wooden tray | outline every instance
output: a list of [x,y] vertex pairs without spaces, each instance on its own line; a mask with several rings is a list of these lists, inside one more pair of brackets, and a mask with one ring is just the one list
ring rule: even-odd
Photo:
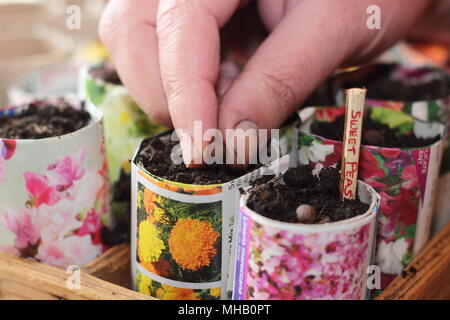
[[[81,275],[81,288],[77,290],[71,290],[66,287],[66,280],[70,275],[66,271],[30,260],[0,252],[0,299],[32,299],[36,300],[63,299],[78,300],[82,299],[93,300],[154,300],[150,297],[130,290],[130,249],[128,244],[123,244],[109,250],[96,260],[82,268]],[[383,300],[436,299],[450,299],[450,224],[448,224],[419,254],[405,270],[401,276],[397,277],[385,291],[376,299]]]

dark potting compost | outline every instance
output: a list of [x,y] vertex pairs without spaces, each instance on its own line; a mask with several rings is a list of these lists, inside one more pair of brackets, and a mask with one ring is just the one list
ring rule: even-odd
[[147,140],[143,143],[137,157],[137,163],[154,175],[165,179],[171,181],[188,184],[201,185],[209,185],[225,183],[231,181],[248,173],[256,169],[258,165],[250,165],[244,170],[239,171],[231,169],[224,164],[213,164],[198,168],[187,168],[183,163],[179,164],[172,163],[171,155],[172,151],[178,142],[169,140],[165,141],[156,137]]
[[104,80],[105,82],[110,83],[116,85],[122,85],[122,82],[117,72],[113,67],[106,64],[102,65],[94,68],[90,70],[90,74],[95,78]]
[[[432,144],[440,139],[440,134],[432,138],[425,139],[416,137],[412,134],[400,134],[395,130],[388,127],[390,126],[374,121],[370,116],[370,110],[368,110],[363,120],[363,129],[361,143],[364,145],[392,148],[415,148],[427,146]],[[345,115],[341,115],[333,122],[329,122],[315,121],[311,127],[311,133],[329,139],[339,141],[343,141],[343,137],[345,121]]]
[[398,64],[371,64],[351,72],[345,72],[334,75],[328,79],[312,93],[310,97],[303,103],[302,107],[315,106],[329,106],[336,105],[339,91],[356,87],[367,88],[366,98],[376,100],[386,100],[408,102],[422,101],[442,99],[450,96],[450,78],[444,73],[436,69],[428,67],[402,69]]
[[56,104],[45,102],[33,102],[28,105],[24,105],[24,110],[13,115],[6,115],[0,116],[0,138],[11,139],[40,139],[59,136],[74,132],[86,126],[89,122],[91,118],[90,114],[83,109],[79,110],[75,109],[68,102],[63,102]]
[[[403,101],[407,102],[418,101],[432,100],[444,98],[450,96],[450,78],[443,73],[439,78],[438,73],[435,69],[435,77],[427,81],[423,81],[423,77],[430,73],[431,69],[427,67],[404,70],[402,75],[396,73],[395,69],[399,67],[394,64],[374,64],[362,68],[351,73],[343,74],[335,76],[335,81],[344,88],[363,87],[367,89],[367,99],[388,100]],[[407,77],[408,80],[403,80],[402,77]],[[419,82],[413,79],[421,79]]]
[[296,209],[302,205],[308,205],[315,209],[315,218],[309,223],[316,224],[338,221],[348,219],[366,213],[370,206],[362,202],[358,199],[341,201],[339,192],[340,176],[339,170],[331,167],[322,169],[317,176],[313,174],[311,167],[307,166],[303,166],[298,168],[291,168],[285,173],[277,177],[273,176],[268,182],[261,184],[262,180],[255,182],[247,202],[247,206],[254,211],[268,218],[284,222],[298,223]]

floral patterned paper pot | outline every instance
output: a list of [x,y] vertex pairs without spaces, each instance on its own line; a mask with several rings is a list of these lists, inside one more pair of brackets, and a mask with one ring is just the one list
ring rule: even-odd
[[[375,189],[381,197],[378,234],[377,261],[385,275],[384,285],[393,279],[422,247],[428,241],[440,165],[442,157],[443,147],[444,126],[437,123],[428,123],[417,120],[402,112],[384,108],[369,108],[371,120],[389,125],[391,129],[398,130],[406,134],[412,132],[415,137],[427,138],[441,136],[439,140],[427,146],[418,148],[387,148],[362,145],[361,150],[359,175],[360,179]],[[344,107],[311,107],[300,111],[300,117],[302,121],[297,141],[288,143],[298,146],[298,161],[302,164],[308,164],[317,169],[323,166],[334,166],[341,160],[342,152],[342,142],[321,137],[310,133],[313,123],[333,122],[346,111]]]
[[[35,140],[22,140],[0,139],[0,250],[29,258],[33,258],[43,263],[64,268],[71,265],[81,266],[97,258],[107,247],[102,238],[102,230],[110,228],[109,205],[109,188],[106,159],[104,152],[102,117],[98,110],[86,108],[92,118],[88,124],[79,130],[60,136]],[[22,107],[2,109],[0,114],[12,115],[23,111]]]
[[[368,87],[366,105],[375,107],[379,106],[405,112],[420,120],[425,121],[439,122],[447,126],[447,132],[450,132],[450,76],[444,71],[430,66],[418,67],[408,67],[396,64],[372,64],[355,70],[343,72],[333,76],[322,89],[321,96],[333,96],[323,100],[327,101],[334,100],[335,105],[344,105],[345,101],[344,89],[354,87]],[[447,134],[443,161],[441,166],[434,212],[433,231],[435,233],[450,221],[450,135]]]
[[104,115],[104,126],[107,155],[112,196],[112,212],[119,225],[123,225],[120,229],[119,233],[128,233],[129,227],[130,197],[130,161],[141,140],[166,129],[151,121],[133,100],[127,89],[123,86],[114,70],[102,65],[81,71],[80,80],[80,97],[98,108]]
[[262,175],[265,167],[260,168],[230,182],[213,185],[196,185],[173,182],[153,175],[137,161],[139,152],[145,145],[146,141],[156,138],[170,139],[170,134],[165,133],[143,141],[132,163],[132,267],[136,290],[161,299],[190,299],[194,300],[225,299],[228,295],[227,290],[231,290],[233,278],[228,276],[235,264],[231,262],[234,218],[239,210],[240,188],[248,186],[250,182]]
[[[367,269],[372,263],[375,244],[376,226],[376,215],[379,205],[379,197],[373,189],[364,183],[358,182],[358,194],[361,201],[370,205],[369,210],[364,214],[342,221],[320,224],[304,224],[280,222],[263,216],[248,208],[246,204],[249,195],[242,197],[239,221],[233,300],[285,300],[346,299],[359,300],[368,297],[367,283]],[[282,163],[279,168],[288,168],[289,155],[278,160]]]

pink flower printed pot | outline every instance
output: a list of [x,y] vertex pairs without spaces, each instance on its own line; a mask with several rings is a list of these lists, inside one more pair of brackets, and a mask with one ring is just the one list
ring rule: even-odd
[[[432,228],[432,234],[435,234],[450,221],[450,199],[448,191],[450,187],[450,133],[450,95],[450,75],[445,71],[436,67],[424,66],[422,61],[422,66],[416,67],[399,64],[389,64],[381,63],[371,64],[355,69],[351,69],[340,72],[330,78],[309,100],[309,105],[345,105],[345,89],[353,87],[368,87],[366,106],[381,107],[404,112],[421,121],[440,123],[447,127],[447,135],[442,163],[440,169],[433,215]],[[404,85],[401,91],[389,89],[400,82]]]
[[[71,265],[81,266],[92,261],[108,248],[102,240],[102,229],[110,227],[107,169],[103,140],[102,116],[96,109],[87,109],[91,116],[91,122],[80,130],[61,136],[36,140],[22,140],[0,139],[0,250],[36,260],[43,263],[64,268]],[[20,111],[20,106],[2,110],[2,114],[13,114]]]
[[265,217],[246,207],[247,195],[242,198],[237,239],[237,253],[233,299],[240,300],[302,300],[325,299],[365,299],[367,295],[367,268],[372,264],[376,230],[376,215],[379,205],[379,197],[373,189],[360,181],[358,187],[358,195],[364,203],[370,204],[370,208],[365,214],[349,219],[337,222],[311,225],[280,222]]
[[[402,270],[421,249],[429,239],[440,165],[444,147],[445,129],[442,124],[422,122],[403,112],[376,106],[377,119],[383,118],[390,123],[391,127],[411,132],[418,137],[430,138],[440,134],[441,139],[430,145],[419,148],[387,148],[365,145],[361,146],[359,176],[361,180],[374,188],[381,196],[377,244],[376,263],[380,265],[383,275],[382,288],[384,289]],[[300,115],[302,123],[295,142],[290,143],[298,147],[298,160],[300,164],[309,165],[316,169],[326,166],[335,166],[342,158],[342,142],[311,134],[311,126],[314,121],[331,122],[344,113],[344,107],[311,107],[301,110]]]

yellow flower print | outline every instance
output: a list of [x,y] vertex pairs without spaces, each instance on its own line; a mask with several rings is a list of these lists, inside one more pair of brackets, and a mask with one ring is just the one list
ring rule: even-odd
[[[158,205],[155,205],[151,214],[155,220],[156,221],[162,223],[168,224],[169,222],[169,221],[168,217],[167,217],[164,209],[159,207]],[[159,196],[158,198],[160,198]]]
[[164,242],[160,238],[158,229],[149,220],[143,220],[139,225],[138,254],[141,262],[154,262],[158,261],[162,252],[166,248]]
[[140,191],[139,189],[137,197],[137,201],[138,207],[141,207],[143,197],[141,189]]
[[123,124],[127,124],[129,123],[131,119],[130,115],[128,111],[124,111],[119,114],[120,123],[121,122]]
[[151,222],[158,222],[168,224],[169,220],[166,215],[165,210],[159,205],[163,203],[163,198],[155,193],[148,189],[145,189],[144,194],[144,203],[146,211],[148,215],[148,220]]
[[136,277],[137,278],[138,290],[139,292],[144,294],[147,295],[151,295],[151,292],[152,280],[144,275],[140,273],[138,273]]
[[218,288],[213,288],[210,290],[210,294],[212,297],[216,297],[216,298],[221,296],[221,287],[216,287]]

